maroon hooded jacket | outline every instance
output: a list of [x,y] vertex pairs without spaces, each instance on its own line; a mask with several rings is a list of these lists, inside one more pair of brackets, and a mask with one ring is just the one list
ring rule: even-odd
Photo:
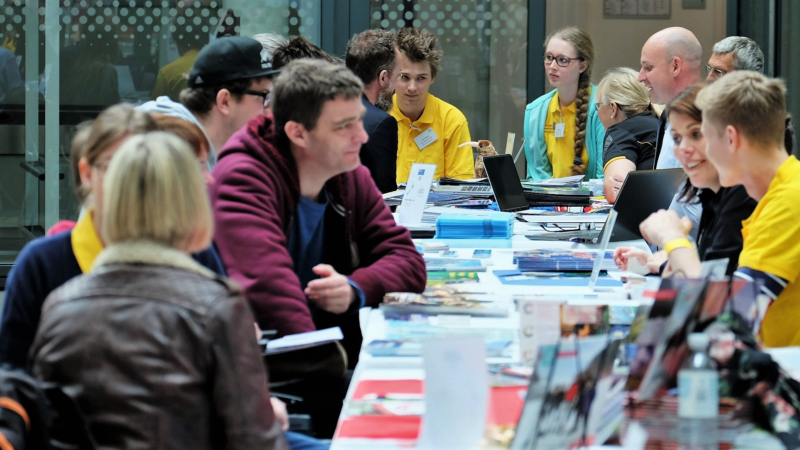
[[[220,152],[213,174],[215,181],[210,190],[216,225],[215,242],[230,277],[242,284],[260,327],[266,330],[277,330],[280,336],[316,330],[316,326],[331,325],[324,318],[327,313],[315,314],[315,324],[287,247],[291,222],[297,210],[300,196],[298,169],[286,137],[276,135],[272,117],[259,116],[232,136]],[[323,261],[356,283],[364,293],[367,306],[377,306],[386,292],[422,292],[426,282],[426,270],[423,259],[412,243],[408,230],[397,225],[366,168],[361,166],[354,170],[337,176],[327,182],[326,186],[330,202],[326,212]]]

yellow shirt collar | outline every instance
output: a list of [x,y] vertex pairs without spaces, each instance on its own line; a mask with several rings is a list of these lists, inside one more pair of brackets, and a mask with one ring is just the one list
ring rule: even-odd
[[74,254],[83,274],[88,273],[97,257],[103,249],[103,245],[93,223],[93,211],[89,210],[78,222],[72,232],[71,241]]
[[434,101],[431,101],[435,98],[428,92],[426,100],[426,106],[420,118],[412,123],[410,118],[406,117],[399,109],[397,98],[397,94],[394,94],[393,99],[392,115],[397,118],[402,122],[418,124],[433,124],[436,117],[438,104]]
[[573,102],[566,107],[561,107],[559,97],[558,90],[554,96],[551,102],[550,107],[551,112],[561,111],[563,113],[564,111],[569,112],[574,114],[576,110],[576,104],[577,103]]

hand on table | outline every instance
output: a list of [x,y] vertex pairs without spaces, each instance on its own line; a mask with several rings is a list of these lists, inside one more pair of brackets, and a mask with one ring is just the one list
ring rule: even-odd
[[691,221],[686,217],[680,218],[675,211],[669,210],[660,210],[652,214],[644,221],[640,225],[640,230],[645,240],[658,247],[662,247],[669,242],[676,239],[686,238],[692,227]]
[[663,264],[668,259],[665,251],[662,250],[648,256],[646,263],[646,265],[652,274],[658,274],[660,269]]
[[641,265],[645,265],[649,256],[647,252],[636,248],[628,247],[619,247],[615,249],[613,254],[614,260],[620,270],[628,270],[628,264],[630,259],[633,258],[637,260]]
[[289,422],[287,409],[285,403],[279,399],[275,397],[271,397],[270,399],[272,407],[274,412],[275,420],[281,425],[282,431],[286,432],[289,428]]
[[305,290],[306,296],[324,310],[335,314],[339,314],[346,311],[357,296],[355,289],[351,286],[347,277],[338,273],[332,266],[325,264],[320,264],[311,269],[322,278],[309,282]]

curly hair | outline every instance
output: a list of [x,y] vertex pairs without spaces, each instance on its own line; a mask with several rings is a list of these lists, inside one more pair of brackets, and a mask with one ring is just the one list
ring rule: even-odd
[[412,62],[417,63],[428,62],[431,70],[431,78],[435,79],[440,69],[440,65],[443,55],[443,51],[439,48],[437,39],[434,34],[424,29],[414,28],[402,28],[397,35],[397,46],[401,53]]
[[588,118],[588,111],[591,95],[591,73],[595,54],[592,40],[586,32],[576,27],[566,27],[555,32],[546,39],[544,45],[545,49],[551,39],[556,38],[563,40],[571,44],[577,53],[580,60],[587,63],[587,68],[580,74],[577,94],[575,103],[576,107],[575,134],[574,150],[575,154],[572,169],[573,175],[581,175],[586,174],[587,168],[581,158],[586,139],[586,126]]

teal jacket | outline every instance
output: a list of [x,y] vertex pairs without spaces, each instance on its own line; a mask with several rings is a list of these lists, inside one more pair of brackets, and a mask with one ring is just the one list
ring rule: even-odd
[[[544,136],[544,128],[550,103],[557,91],[556,89],[536,99],[526,107],[524,119],[525,153],[527,161],[527,178],[534,180],[543,180],[552,178],[552,167],[546,152],[546,142]],[[603,146],[605,135],[605,130],[599,118],[595,104],[595,94],[597,87],[592,84],[592,92],[588,108],[588,121],[586,125],[586,145],[588,157],[587,173],[585,179],[603,179]]]

